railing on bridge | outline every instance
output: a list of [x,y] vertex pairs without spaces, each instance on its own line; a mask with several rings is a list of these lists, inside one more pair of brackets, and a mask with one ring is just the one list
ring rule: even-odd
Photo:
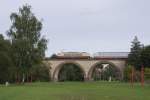
[[94,53],[93,57],[95,58],[99,57],[97,58],[128,58],[129,52],[96,52],[98,53]]

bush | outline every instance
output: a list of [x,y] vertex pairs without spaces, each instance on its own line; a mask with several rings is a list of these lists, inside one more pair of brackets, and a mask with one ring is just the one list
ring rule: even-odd
[[144,71],[144,75],[145,81],[146,83],[150,83],[150,68],[145,68]]
[[136,82],[140,82],[141,80],[141,72],[137,70],[134,72],[134,81]]
[[44,64],[42,65],[38,65],[31,68],[30,71],[32,77],[32,81],[50,81],[49,70]]
[[84,74],[82,70],[76,65],[69,63],[68,64],[64,64],[60,70],[58,77],[59,81],[84,81]]
[[124,73],[124,81],[128,82],[129,80],[130,82],[131,71],[132,73],[132,67],[131,66],[127,66],[126,68],[125,66]]
[[[127,66],[124,70],[124,81],[128,82],[131,81],[132,67],[131,66]],[[134,69],[134,73],[133,80],[135,82],[140,82],[141,80],[141,71],[137,70]]]

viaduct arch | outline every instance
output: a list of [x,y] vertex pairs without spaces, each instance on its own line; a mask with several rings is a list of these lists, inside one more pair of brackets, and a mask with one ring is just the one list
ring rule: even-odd
[[63,66],[63,65],[70,64],[76,65],[76,66],[80,68],[84,75],[85,78],[86,74],[86,73],[83,67],[84,66],[81,66],[78,62],[70,61],[65,61],[63,62],[56,66],[56,67],[52,73],[51,71],[52,75],[51,73],[52,77],[51,77],[54,81],[58,81],[58,76],[60,71]]
[[123,75],[123,71],[122,70],[124,69],[121,69],[125,66],[121,65],[123,66],[120,66],[116,64],[112,61],[100,60],[102,61],[99,61],[93,64],[90,68],[87,75],[88,76],[88,80],[92,80],[92,76],[94,69],[94,67],[95,69],[97,65],[108,64],[112,66],[110,67],[114,67],[117,71],[116,73],[119,73],[119,79],[122,79]]

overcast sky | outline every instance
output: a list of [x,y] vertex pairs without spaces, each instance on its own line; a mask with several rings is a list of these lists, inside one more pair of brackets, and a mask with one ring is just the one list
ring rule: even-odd
[[56,53],[62,51],[80,51],[92,53],[97,52],[114,52],[116,51],[125,52],[130,50],[131,41],[133,40],[134,36],[138,36],[139,40],[145,45],[150,44],[150,0],[0,0],[0,33],[5,34],[9,28],[11,24],[9,16],[13,12],[17,12],[19,7],[27,3],[32,6],[32,10],[39,19],[43,19],[43,28],[42,33],[49,41],[48,45],[48,49],[46,52],[46,56],[50,56],[52,53]]

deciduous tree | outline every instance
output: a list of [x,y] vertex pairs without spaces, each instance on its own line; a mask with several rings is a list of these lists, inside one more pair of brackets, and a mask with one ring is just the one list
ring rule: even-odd
[[12,24],[8,32],[8,36],[9,36],[12,43],[13,58],[15,65],[17,68],[19,72],[17,73],[21,73],[22,81],[23,83],[25,79],[26,78],[24,77],[29,75],[29,70],[35,65],[42,63],[42,61],[45,55],[45,51],[47,47],[47,40],[43,37],[41,36],[42,22],[38,19],[37,18],[31,11],[31,6],[30,6],[26,4],[21,8],[19,8],[19,12],[17,13],[12,13],[10,17]]

